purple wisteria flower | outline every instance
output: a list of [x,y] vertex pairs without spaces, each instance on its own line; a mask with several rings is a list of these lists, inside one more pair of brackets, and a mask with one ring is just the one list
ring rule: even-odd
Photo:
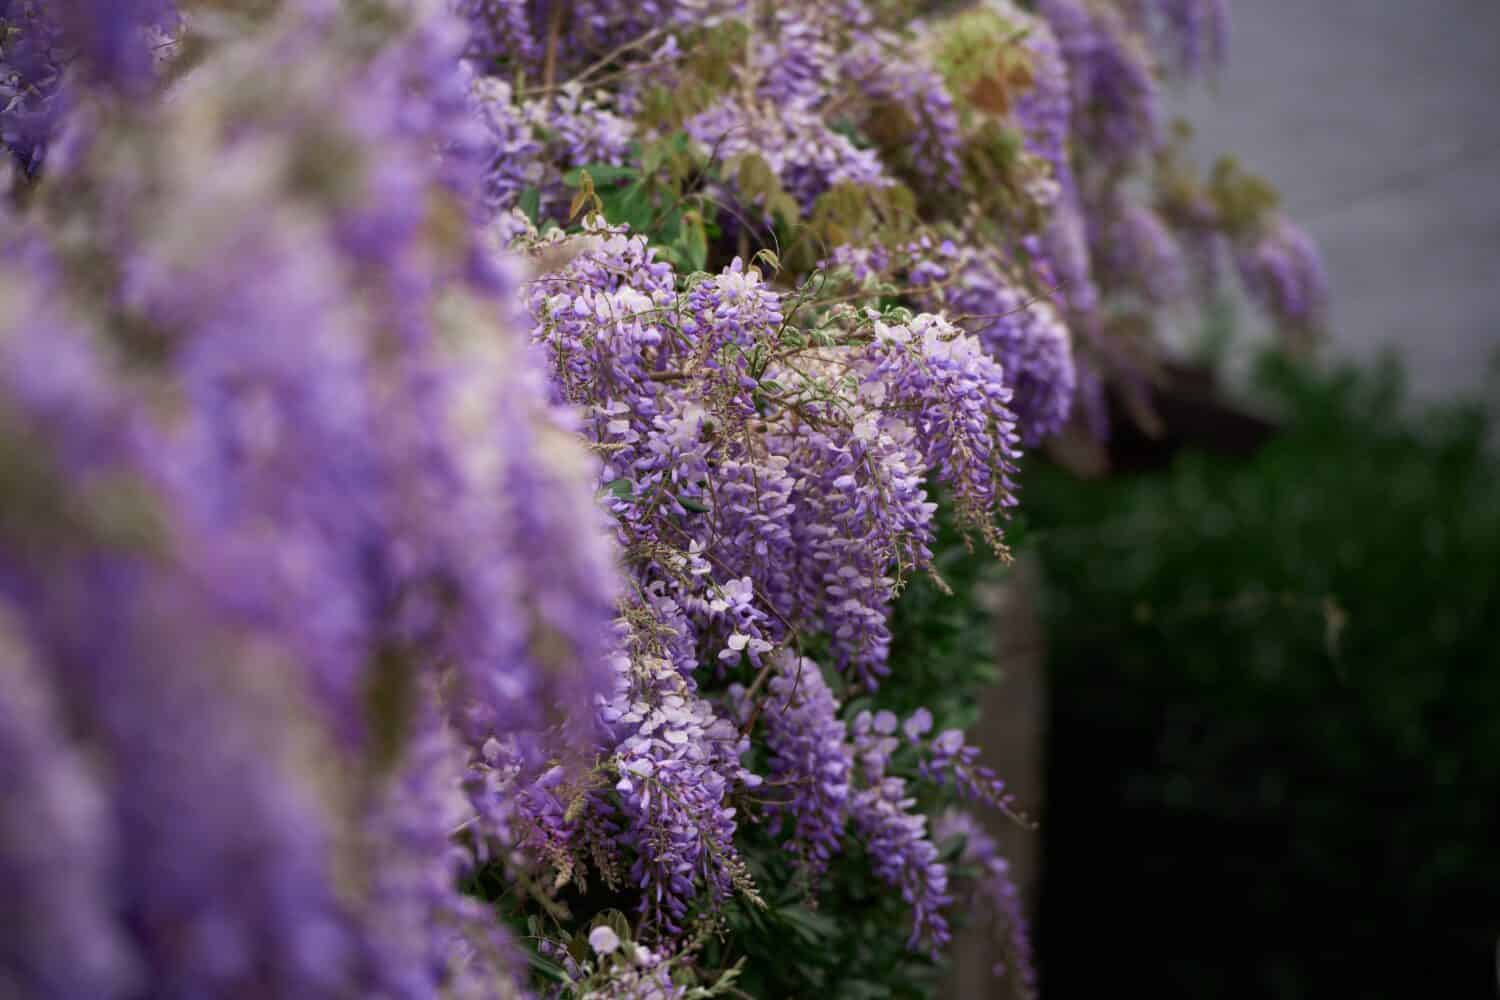
[[940,74],[919,62],[898,61],[892,58],[892,43],[890,39],[878,36],[864,40],[846,54],[841,68],[843,77],[852,82],[874,105],[873,116],[879,120],[896,112],[910,122],[911,132],[898,137],[899,156],[906,152],[905,167],[923,181],[943,186],[956,187],[962,183],[963,172],[960,160],[963,136],[958,114]]
[[968,814],[949,809],[934,823],[934,838],[941,843],[961,836],[965,843],[959,860],[961,865],[978,869],[979,875],[969,893],[973,903],[989,913],[1005,956],[994,963],[994,975],[1006,977],[1015,984],[1019,995],[1028,998],[1036,995],[1037,979],[1033,962],[1029,928],[1020,893],[1011,875],[1009,862],[1000,854],[996,841]]
[[769,811],[776,818],[813,891],[830,858],[839,851],[848,814],[852,761],[843,722],[837,718],[838,704],[815,662],[784,651],[776,655],[775,670],[767,685],[769,696],[763,705],[751,704],[742,686],[730,692],[740,703],[742,716],[759,713],[770,755],[767,790],[781,795]]
[[1010,402],[1023,442],[1032,446],[1061,429],[1070,414],[1076,381],[1071,334],[1053,304],[1007,278],[997,253],[980,248],[959,246],[949,240],[925,252],[922,267],[912,272],[924,305],[944,309],[952,321],[970,331],[999,364],[1004,379],[1013,392]]
[[1327,277],[1321,255],[1309,235],[1286,219],[1277,217],[1250,237],[1239,241],[1235,247],[1234,258],[1240,276],[1250,297],[1260,305],[1284,333],[1293,338],[1304,339],[1316,335],[1325,323],[1328,301]]
[[[610,756],[624,827],[623,843],[634,852],[627,878],[641,891],[640,912],[654,932],[671,938],[685,930],[688,906],[702,892],[721,902],[737,891],[758,897],[734,845],[737,809],[727,802],[736,785],[755,786],[762,780],[739,764],[749,742],[697,692],[687,649],[635,631],[628,634],[617,658],[617,693],[599,708],[600,719],[620,737]],[[676,604],[657,591],[650,608],[655,627],[669,634],[688,635],[688,626]]]
[[1138,37],[1130,32],[1119,9],[1082,0],[1042,0],[1037,10],[1049,23],[1065,60],[1072,93],[1074,142],[1089,148],[1091,161],[1102,167],[1118,166],[1154,149],[1161,139],[1160,103],[1150,55]]
[[819,195],[839,184],[883,188],[893,181],[874,150],[858,148],[847,136],[833,129],[819,112],[796,104],[782,108],[763,106],[748,107],[738,101],[725,99],[687,122],[686,131],[705,153],[717,162],[728,163],[749,153],[762,157],[787,192],[807,211]]
[[6,147],[28,174],[39,170],[51,135],[73,101],[69,76],[129,95],[139,95],[156,83],[159,54],[170,48],[165,40],[180,27],[180,17],[171,0],[124,0],[110,4],[87,0],[48,3],[41,0],[3,0],[0,4],[0,147]]
[[904,779],[887,775],[886,768],[900,741],[895,735],[898,722],[893,714],[861,712],[850,726],[863,787],[851,798],[850,811],[854,827],[868,847],[876,875],[900,892],[904,901],[912,908],[913,924],[908,946],[939,953],[952,934],[943,911],[951,902],[947,871],[929,834],[926,816],[914,810],[915,799],[910,796]]
[[1095,267],[1101,282],[1110,286],[1112,291],[1136,294],[1154,305],[1169,305],[1187,298],[1191,287],[1188,262],[1177,239],[1155,212],[1140,205],[1125,202],[1121,199],[1095,223],[1091,237]]
[[[580,237],[543,239],[534,252],[555,255],[573,245],[566,267],[535,280],[528,293],[538,342],[547,352],[561,396],[585,414],[584,428],[604,456],[600,487],[618,525],[617,536],[638,574],[640,603],[627,605],[614,694],[600,707],[611,795],[580,798],[578,824],[607,814],[628,849],[618,860],[626,881],[642,889],[641,912],[653,934],[677,938],[694,903],[716,906],[734,892],[754,894],[733,843],[739,819],[733,796],[761,782],[739,763],[750,743],[704,694],[698,680],[754,671],[761,679],[730,685],[732,714],[750,734],[762,732],[771,756],[762,799],[807,876],[816,877],[841,845],[848,824],[873,847],[899,843],[910,859],[882,864],[881,877],[925,891],[913,897],[922,948],[942,940],[943,875],[899,779],[880,774],[854,789],[852,755],[835,697],[816,665],[784,647],[806,631],[828,637],[831,665],[872,690],[887,667],[890,605],[899,575],[929,566],[934,504],[927,496],[926,476],[947,483],[961,502],[967,526],[999,545],[995,516],[1013,503],[1017,431],[1002,370],[977,341],[935,315],[883,315],[841,309],[817,319],[815,339],[788,341],[786,296],[737,259],[718,274],[677,282],[640,237],[593,222]],[[556,801],[535,822],[565,840],[576,835],[557,821],[570,808]]]
[[1230,26],[1229,0],[1147,0],[1140,5],[1145,8],[1146,31],[1175,70],[1186,75],[1195,75],[1221,68],[1227,56]]

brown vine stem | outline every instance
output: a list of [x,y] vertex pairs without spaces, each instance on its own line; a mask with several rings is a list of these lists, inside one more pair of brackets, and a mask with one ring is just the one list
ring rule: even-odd
[[563,0],[554,5],[549,26],[545,50],[542,89],[543,93],[550,96],[555,86],[556,76],[557,51],[563,23],[571,5],[567,0]]
[[[586,82],[601,84],[609,81],[623,74],[625,69],[591,80],[595,74],[630,52],[646,45],[663,35],[666,29],[659,26],[619,46],[604,55],[566,82],[582,84]],[[517,95],[524,99],[543,93],[550,89],[550,85],[520,90]],[[555,10],[554,15],[554,24],[557,14]]]

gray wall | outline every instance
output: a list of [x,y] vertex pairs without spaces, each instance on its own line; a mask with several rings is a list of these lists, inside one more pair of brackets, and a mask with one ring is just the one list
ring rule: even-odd
[[1488,362],[1500,344],[1500,0],[1232,0],[1231,62],[1212,93],[1200,88],[1176,102],[1197,129],[1200,155],[1229,150],[1281,188],[1286,208],[1317,237],[1328,259],[1334,299],[1332,354],[1367,359],[1389,344],[1407,360],[1417,394],[1430,399],[1481,391]]

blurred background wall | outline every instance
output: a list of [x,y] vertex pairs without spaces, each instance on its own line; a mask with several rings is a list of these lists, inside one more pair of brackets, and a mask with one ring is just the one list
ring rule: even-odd
[[1232,28],[1229,66],[1214,93],[1197,87],[1177,100],[1178,111],[1195,124],[1200,153],[1247,152],[1246,165],[1278,185],[1290,215],[1314,234],[1327,257],[1334,296],[1333,353],[1364,360],[1393,346],[1406,362],[1415,396],[1429,400],[1481,389],[1486,366],[1500,340],[1500,4],[1493,0],[1231,0]]

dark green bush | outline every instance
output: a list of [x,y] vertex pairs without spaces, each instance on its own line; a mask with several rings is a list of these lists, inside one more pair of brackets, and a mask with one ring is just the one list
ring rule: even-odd
[[1286,429],[1249,461],[1184,453],[1162,474],[1085,485],[1044,466],[1028,470],[1025,493],[1033,540],[1044,564],[1052,702],[1048,806],[1043,828],[1047,872],[1041,925],[1043,986],[1051,996],[1081,996],[1100,979],[1153,996],[1347,997],[1492,995],[1500,905],[1500,471],[1482,410],[1464,406],[1405,417],[1400,378],[1388,367],[1378,373],[1315,377],[1272,368],[1266,381],[1285,407]]

